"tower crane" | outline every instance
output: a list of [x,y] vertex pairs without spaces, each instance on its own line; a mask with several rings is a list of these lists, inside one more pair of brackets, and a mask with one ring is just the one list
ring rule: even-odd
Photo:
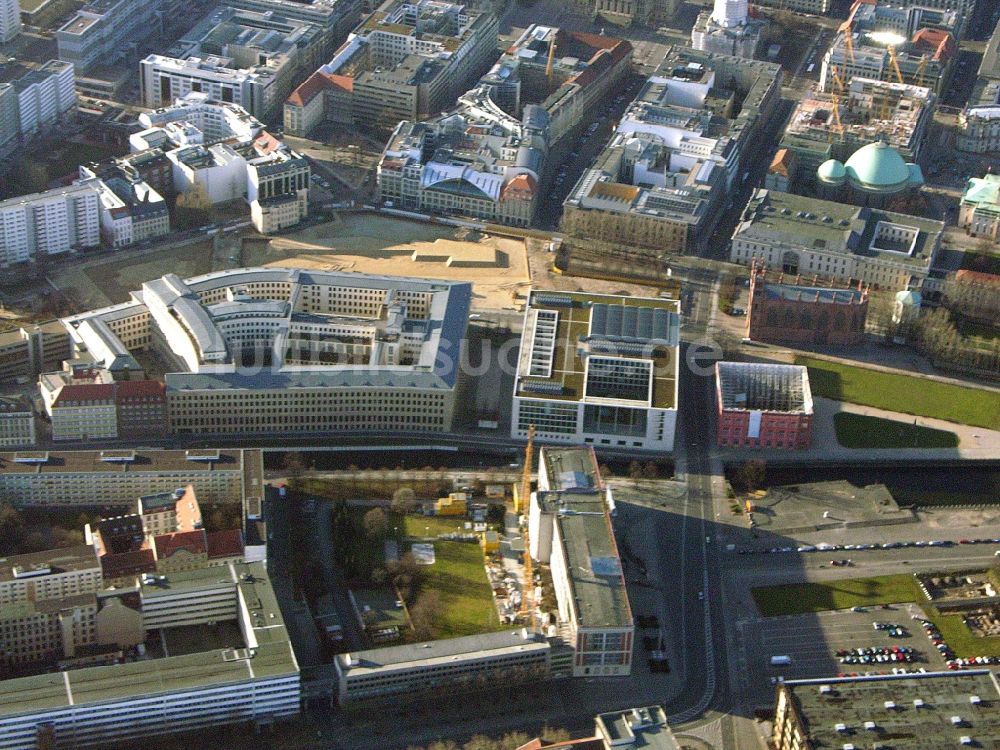
[[903,85],[904,80],[899,67],[897,57],[895,46],[890,45],[887,49],[889,54],[890,62],[896,77],[899,83]]
[[[523,539],[524,548],[523,559],[523,581],[520,614],[522,618],[528,619],[530,626],[534,627],[534,581],[528,527],[527,523],[524,528]],[[531,478],[533,463],[533,443],[535,432],[535,424],[530,424],[528,428],[527,444],[525,450],[519,506],[525,514],[530,514],[530,500]]]

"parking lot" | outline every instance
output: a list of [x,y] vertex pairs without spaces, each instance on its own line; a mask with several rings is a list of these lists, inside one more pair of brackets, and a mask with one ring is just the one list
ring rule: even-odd
[[[771,691],[771,678],[798,679],[835,676],[840,673],[891,673],[893,669],[926,670],[946,669],[945,660],[931,644],[913,615],[924,616],[917,605],[891,605],[890,610],[880,607],[864,608],[860,611],[845,610],[806,615],[759,619],[748,623],[743,627],[751,686],[755,693]],[[912,662],[871,659],[871,663],[847,664],[841,662],[836,652],[868,648],[893,650],[893,648],[912,648]],[[876,622],[900,625],[906,635],[894,637],[885,629],[876,630],[872,625]],[[787,665],[770,666],[771,656],[789,656],[791,661]]]

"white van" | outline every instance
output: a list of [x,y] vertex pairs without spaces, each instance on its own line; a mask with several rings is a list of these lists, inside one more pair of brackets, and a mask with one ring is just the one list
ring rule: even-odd
[[791,664],[791,657],[787,655],[778,655],[770,657],[770,666],[786,666]]

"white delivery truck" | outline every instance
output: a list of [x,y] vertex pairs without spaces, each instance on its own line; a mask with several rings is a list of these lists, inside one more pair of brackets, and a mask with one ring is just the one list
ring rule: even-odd
[[791,657],[787,655],[775,655],[770,658],[770,666],[786,666],[791,664]]

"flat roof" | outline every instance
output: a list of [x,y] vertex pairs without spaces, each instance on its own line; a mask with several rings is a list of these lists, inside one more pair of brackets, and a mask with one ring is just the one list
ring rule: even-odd
[[[55,573],[94,569],[100,572],[100,565],[94,548],[89,545],[77,545],[77,546],[9,556],[0,559],[0,581],[11,581],[21,577],[30,580],[32,570],[37,573],[36,577],[42,577],[44,570],[49,569]],[[15,576],[15,567],[19,573]]]
[[[962,747],[962,737],[969,737],[974,747],[991,748],[1000,746],[1000,686],[990,670],[965,670],[952,672],[935,672],[850,678],[815,679],[786,681],[778,687],[789,694],[807,735],[816,747],[841,748],[851,743],[858,748],[871,747],[871,742],[883,739],[895,750],[936,750]],[[865,722],[873,722],[874,729],[865,729]]]
[[607,739],[615,747],[621,746],[645,750],[680,750],[680,745],[668,725],[664,709],[658,705],[605,713],[597,716],[595,722],[599,735]]
[[459,660],[463,657],[475,658],[493,652],[543,651],[550,648],[547,640],[540,635],[523,630],[517,630],[475,635],[340,654],[336,656],[339,668],[348,677],[364,676],[386,670],[420,668]]
[[49,452],[45,461],[26,463],[16,461],[17,452],[0,453],[0,474],[108,473],[137,473],[177,472],[206,473],[217,471],[236,471],[241,469],[240,450],[221,450],[217,461],[191,460],[184,450],[135,450],[135,458],[128,462],[113,462],[102,460],[102,451],[77,451]]
[[627,397],[610,393],[599,396],[587,393],[588,359],[594,357],[605,359],[648,362],[648,379],[638,394],[627,394],[634,401],[648,401],[648,408],[672,409],[676,407],[680,317],[680,300],[534,290],[530,293],[526,314],[525,333],[522,338],[515,392],[519,397],[572,401],[589,401],[605,403]]
[[809,384],[807,368],[803,366],[762,363],[718,362],[716,366],[717,383],[723,408],[727,411],[759,411],[766,412],[811,414],[813,410],[813,401]]

